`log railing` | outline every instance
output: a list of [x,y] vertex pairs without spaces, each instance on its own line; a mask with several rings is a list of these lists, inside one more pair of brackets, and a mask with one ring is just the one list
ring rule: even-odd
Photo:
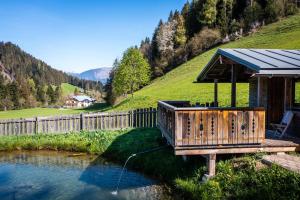
[[[172,102],[161,102],[158,103],[158,125],[170,143],[174,146],[183,146],[198,145],[202,146],[217,145],[226,145],[249,144],[258,144],[263,142],[265,137],[265,112],[263,108],[223,108],[185,107],[176,107],[181,104],[177,101],[175,104]],[[187,104],[187,102],[182,102],[183,104]]]

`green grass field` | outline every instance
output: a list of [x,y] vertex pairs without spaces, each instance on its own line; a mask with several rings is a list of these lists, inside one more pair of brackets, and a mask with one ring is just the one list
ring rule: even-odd
[[26,118],[38,116],[44,116],[59,115],[74,114],[79,113],[82,111],[75,109],[66,109],[48,108],[31,108],[27,109],[17,110],[1,111],[0,114],[0,119],[19,118]]
[[73,95],[74,93],[75,88],[79,89],[77,90],[80,91],[80,88],[76,86],[72,85],[68,83],[62,83],[61,85],[63,96]]
[[[99,103],[92,106],[88,108],[78,109],[68,109],[48,108],[31,108],[18,110],[0,111],[0,119],[25,118],[27,118],[41,116],[56,116],[63,115],[78,114],[84,112],[93,112],[102,110],[107,107],[107,106],[108,105]],[[67,96],[73,94],[74,91],[76,87],[70,84],[66,83],[62,83],[61,85],[63,93],[63,96]],[[80,89],[78,86],[77,88]]]
[[64,115],[77,114],[87,112],[95,112],[101,110],[107,106],[106,104],[98,103],[88,108],[74,109],[68,109],[48,108],[33,108],[18,110],[0,111],[0,119],[4,119],[21,118],[26,118],[42,116],[55,116]]
[[[158,100],[190,100],[193,102],[201,102],[201,103],[213,101],[213,84],[207,84],[193,83],[196,79],[197,76],[208,62],[217,49],[218,48],[273,48],[300,49],[300,14],[299,14],[264,27],[258,32],[250,36],[241,39],[237,41],[222,45],[206,52],[200,55],[180,66],[168,73],[166,75],[155,80],[148,86],[134,93],[134,98],[129,97],[114,107],[113,110],[125,110],[133,108],[156,106]],[[230,84],[220,84],[219,89],[219,96],[220,106],[225,106],[230,105]],[[237,102],[238,106],[244,106],[248,104],[248,84],[238,84],[237,93]],[[300,90],[298,85],[298,92],[297,97],[300,102]]]

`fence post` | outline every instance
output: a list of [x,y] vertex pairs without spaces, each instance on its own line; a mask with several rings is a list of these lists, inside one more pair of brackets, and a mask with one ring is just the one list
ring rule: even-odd
[[80,115],[80,131],[84,129],[84,115],[82,112]]
[[157,127],[157,115],[158,113],[156,108],[153,109],[154,113],[154,117],[153,121],[154,125],[153,123],[154,126],[152,127]]
[[39,120],[37,116],[35,119],[35,134],[38,134],[38,129],[39,127],[38,126]]

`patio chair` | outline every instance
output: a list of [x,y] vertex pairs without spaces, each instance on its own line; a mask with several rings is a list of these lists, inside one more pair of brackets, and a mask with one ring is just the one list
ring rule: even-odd
[[282,138],[286,132],[292,121],[294,114],[292,111],[286,111],[284,114],[284,115],[280,123],[281,124],[276,124],[272,123],[270,124],[273,129],[274,131],[275,129],[275,135],[278,136],[280,137],[278,138]]

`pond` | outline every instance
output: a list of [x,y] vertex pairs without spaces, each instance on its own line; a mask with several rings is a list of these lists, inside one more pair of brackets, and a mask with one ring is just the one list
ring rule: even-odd
[[125,170],[120,185],[118,195],[113,195],[111,191],[114,191],[120,175],[122,167],[104,160],[98,157],[89,155],[74,154],[65,152],[50,152],[46,151],[30,152],[0,152],[0,200],[13,199],[19,200],[26,199],[36,199],[40,200],[47,199],[103,199],[107,200],[112,199],[171,199],[164,188],[158,182],[143,175],[129,170]]

